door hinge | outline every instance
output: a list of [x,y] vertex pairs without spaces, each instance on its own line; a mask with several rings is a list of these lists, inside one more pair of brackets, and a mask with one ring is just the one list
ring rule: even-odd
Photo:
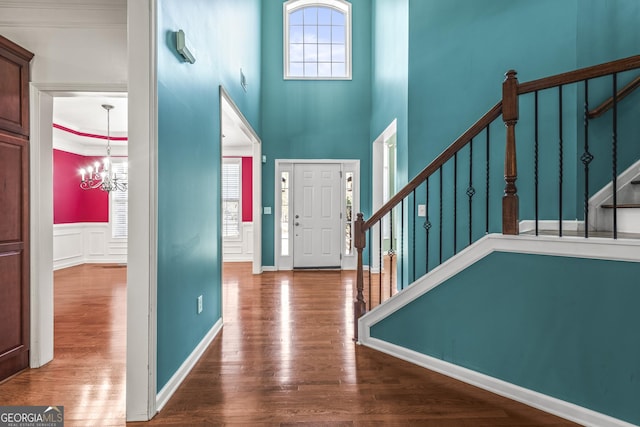
[[343,174],[341,170],[339,173],[340,174],[340,178],[344,177],[343,176]]

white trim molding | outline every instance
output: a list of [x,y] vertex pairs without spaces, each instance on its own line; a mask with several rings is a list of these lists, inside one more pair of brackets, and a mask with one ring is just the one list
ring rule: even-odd
[[200,342],[178,369],[165,385],[158,393],[156,399],[156,405],[157,411],[161,410],[171,398],[196,364],[200,359],[208,347],[218,335],[222,329],[223,325],[223,320],[219,319]]
[[130,144],[128,152],[130,164],[135,165],[129,172],[128,203],[129,223],[127,284],[126,413],[126,421],[148,421],[156,412],[157,386],[157,344],[157,194],[157,61],[157,0],[127,1],[128,31],[128,133]]
[[556,398],[512,384],[496,378],[402,347],[374,338],[369,338],[365,345],[371,348],[414,364],[508,398],[588,427],[634,427],[632,424]]

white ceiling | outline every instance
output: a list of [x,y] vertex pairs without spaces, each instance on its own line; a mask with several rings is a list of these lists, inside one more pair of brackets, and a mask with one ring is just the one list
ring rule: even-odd
[[[101,104],[109,104],[115,106],[110,112],[110,137],[127,137],[128,100],[125,94],[112,94],[85,93],[75,96],[55,97],[53,103],[53,123],[73,130],[80,133],[107,136],[107,113]],[[77,145],[81,147],[94,146],[101,146],[105,144],[104,139],[95,138],[77,135],[73,133],[53,128],[53,143],[54,147]],[[127,141],[112,141],[113,146],[127,146]]]
[[[107,136],[107,113],[101,104],[109,104],[115,106],[110,112],[110,137],[127,137],[128,123],[128,101],[126,93],[120,94],[83,93],[66,96],[54,97],[53,110],[53,123],[73,130],[80,133]],[[250,132],[245,124],[228,102],[222,97],[222,141],[223,155],[252,155],[252,146]],[[53,144],[55,148],[67,147],[75,145],[82,147],[93,147],[104,146],[104,139],[95,138],[77,135],[73,133],[53,128]],[[114,147],[126,147],[129,141],[110,141]],[[83,152],[83,148],[79,148],[76,152]]]

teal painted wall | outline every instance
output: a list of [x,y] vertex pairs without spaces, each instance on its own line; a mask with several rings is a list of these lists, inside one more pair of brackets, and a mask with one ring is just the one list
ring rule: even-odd
[[[396,149],[396,178],[393,189],[401,189],[409,181],[408,160],[409,156],[408,131],[408,94],[409,84],[408,80],[409,28],[409,0],[373,0],[372,5],[372,45],[373,49],[372,58],[372,91],[371,134],[370,139],[372,143],[388,126],[393,120],[397,118],[397,131],[395,139]],[[369,251],[370,241],[364,255],[365,264],[369,263]],[[366,219],[371,212],[370,205],[363,209]],[[405,269],[409,266],[407,257],[401,257]],[[382,245],[387,249],[388,241]],[[394,232],[397,237],[399,228]],[[368,163],[372,165],[372,156]],[[389,194],[396,194],[395,190]],[[397,243],[402,240],[396,238]],[[406,241],[406,235],[402,238]]]
[[[220,155],[219,85],[223,85],[255,129],[259,131],[260,69],[260,21],[261,4],[260,0],[184,0],[180,1],[160,0],[158,6],[158,169],[157,388],[161,389],[221,316],[221,254],[219,181],[220,177]],[[184,63],[176,53],[173,31],[184,30],[196,56],[195,64]],[[245,93],[239,85],[240,67],[248,78],[249,90]],[[203,314],[196,315],[197,295],[204,295]]]
[[505,253],[493,253],[372,327],[371,336],[564,400],[636,424],[640,424],[640,406],[636,403],[640,392],[640,341],[636,327],[640,322],[640,312],[637,308],[640,292],[637,281],[640,265],[636,263]]
[[408,12],[409,0],[373,0],[373,19],[372,38],[373,52],[372,83],[371,140],[373,142],[387,127],[393,120],[397,118],[397,168],[399,189],[408,182],[408,31],[409,19]]
[[[282,1],[263,2],[262,11],[262,153],[267,156],[267,163],[263,165],[263,179],[262,188],[263,206],[274,207],[275,159],[360,159],[361,207],[370,207],[370,132],[369,128],[371,108],[371,0],[353,0],[352,5],[352,32],[353,54],[352,59],[353,79],[349,81],[308,81],[283,79],[283,12]],[[274,215],[263,215],[263,265],[274,265]]]
[[[501,99],[502,83],[506,70],[515,69],[521,82],[576,69],[577,0],[558,1],[496,0],[409,0],[409,158],[408,162],[409,178],[413,177],[495,104]],[[428,256],[430,269],[468,245],[468,198],[465,193],[469,179],[469,150],[465,149],[459,154],[457,177],[459,185],[455,200],[453,192],[454,172],[453,161],[444,166],[442,175],[443,195],[443,224],[439,222],[439,174],[430,179],[429,220],[431,224]],[[541,96],[541,104],[546,107],[541,115],[541,139],[546,142],[540,151],[545,160],[540,166],[540,190],[546,201],[540,213],[543,219],[557,219],[557,102],[554,96]],[[517,126],[518,186],[520,197],[520,219],[533,218],[533,116],[531,103],[521,101],[520,106],[520,121]],[[564,218],[576,218],[576,134],[577,111],[575,91],[565,90],[565,108],[563,118],[566,126],[564,146]],[[489,184],[490,203],[489,232],[501,231],[501,199],[504,187],[503,177],[505,136],[504,125],[500,117],[491,127],[490,163],[491,177]],[[474,190],[472,241],[484,235],[486,215],[485,146],[486,136],[483,132],[475,141],[473,154],[474,164],[472,181]],[[426,244],[425,217],[416,217],[416,278],[425,273]],[[417,191],[417,204],[425,203],[427,189],[424,184]],[[455,246],[453,237],[454,199],[458,206]],[[441,227],[443,232],[442,252],[438,240]]]

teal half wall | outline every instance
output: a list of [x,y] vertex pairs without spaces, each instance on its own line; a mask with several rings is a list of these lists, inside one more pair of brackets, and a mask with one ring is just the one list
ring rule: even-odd
[[640,269],[639,263],[496,252],[486,257],[371,327],[371,336],[508,382],[532,390],[635,424],[640,424],[640,339],[636,328],[640,325],[640,287],[637,279]]
[[[262,10],[262,153],[268,160],[263,166],[262,197],[264,206],[274,207],[275,159],[360,159],[361,208],[365,209],[370,206],[370,158],[371,144],[369,127],[371,111],[371,0],[352,0],[352,62],[353,80],[330,81],[326,80],[283,80],[283,1],[263,1]],[[264,266],[274,265],[274,215],[264,215],[263,220],[262,253]]]
[[[157,65],[158,87],[158,186],[157,287],[157,390],[162,388],[222,316],[221,298],[220,167],[221,160],[220,137],[219,86],[223,86],[256,130],[260,128],[259,106],[260,94],[260,24],[261,2],[257,0],[159,0],[158,5],[158,40]],[[183,29],[197,61],[193,64],[186,63],[176,51],[174,31]],[[240,86],[240,68],[249,82],[247,93]],[[196,309],[198,295],[203,295],[203,312],[198,315]]]

